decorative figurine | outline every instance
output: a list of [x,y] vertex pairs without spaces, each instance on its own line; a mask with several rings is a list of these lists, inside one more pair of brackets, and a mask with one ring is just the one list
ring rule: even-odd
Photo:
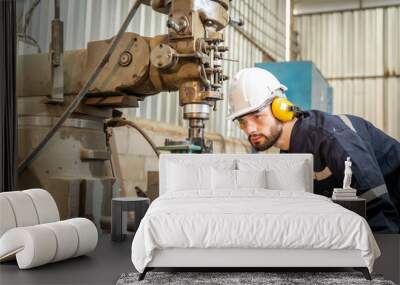
[[352,171],[351,169],[352,163],[349,156],[348,158],[347,156],[347,160],[345,162],[345,167],[343,185],[343,189],[352,189],[350,185],[351,185]]
[[353,200],[358,199],[357,196],[357,190],[351,187],[352,169],[351,170],[352,163],[349,156],[346,160],[344,163],[345,163],[343,186],[342,188],[334,188],[334,190],[332,196],[332,200]]

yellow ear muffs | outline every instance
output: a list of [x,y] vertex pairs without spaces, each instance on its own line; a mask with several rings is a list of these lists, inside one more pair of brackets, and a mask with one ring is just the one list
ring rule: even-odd
[[298,107],[294,106],[294,104],[285,98],[279,97],[275,97],[277,98],[274,98],[271,105],[272,113],[276,119],[277,119],[283,122],[291,121],[296,115],[298,110],[300,110]]

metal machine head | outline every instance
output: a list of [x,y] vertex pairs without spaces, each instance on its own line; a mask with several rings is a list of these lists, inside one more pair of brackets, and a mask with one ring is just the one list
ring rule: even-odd
[[[216,101],[224,99],[221,90],[223,81],[228,78],[223,73],[222,65],[223,53],[229,49],[221,45],[224,40],[221,30],[229,24],[228,10],[229,6],[229,0],[154,0],[145,2],[145,4],[151,5],[154,10],[168,15],[167,23],[168,33],[150,38],[131,33],[126,33],[118,49],[92,87],[92,96],[99,94],[111,94],[116,91],[141,98],[158,93],[162,91],[179,91],[179,105],[183,107],[184,119],[189,121],[188,141],[201,147],[202,151],[209,152],[204,141],[204,131],[205,121],[209,119],[211,109],[216,109]],[[91,67],[97,61],[102,52],[108,46],[108,41],[89,42],[87,55],[88,69],[87,74],[90,74]]]

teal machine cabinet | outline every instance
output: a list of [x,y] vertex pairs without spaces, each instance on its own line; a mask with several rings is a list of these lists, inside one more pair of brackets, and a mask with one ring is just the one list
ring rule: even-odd
[[281,83],[288,87],[286,95],[290,101],[304,110],[316,109],[332,113],[332,94],[333,90],[327,81],[316,67],[311,61],[293,61],[291,62],[278,62],[256,63],[256,67],[262,68],[268,70],[278,78]]

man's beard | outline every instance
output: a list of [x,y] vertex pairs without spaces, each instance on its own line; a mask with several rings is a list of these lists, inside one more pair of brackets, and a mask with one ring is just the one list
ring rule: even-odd
[[[253,147],[258,151],[264,151],[268,149],[276,143],[276,142],[280,137],[282,133],[282,129],[280,129],[277,133],[273,135],[269,138],[263,134],[261,133],[253,133],[248,136],[248,140]],[[254,136],[260,136],[264,138],[254,143],[251,141],[251,137]]]

